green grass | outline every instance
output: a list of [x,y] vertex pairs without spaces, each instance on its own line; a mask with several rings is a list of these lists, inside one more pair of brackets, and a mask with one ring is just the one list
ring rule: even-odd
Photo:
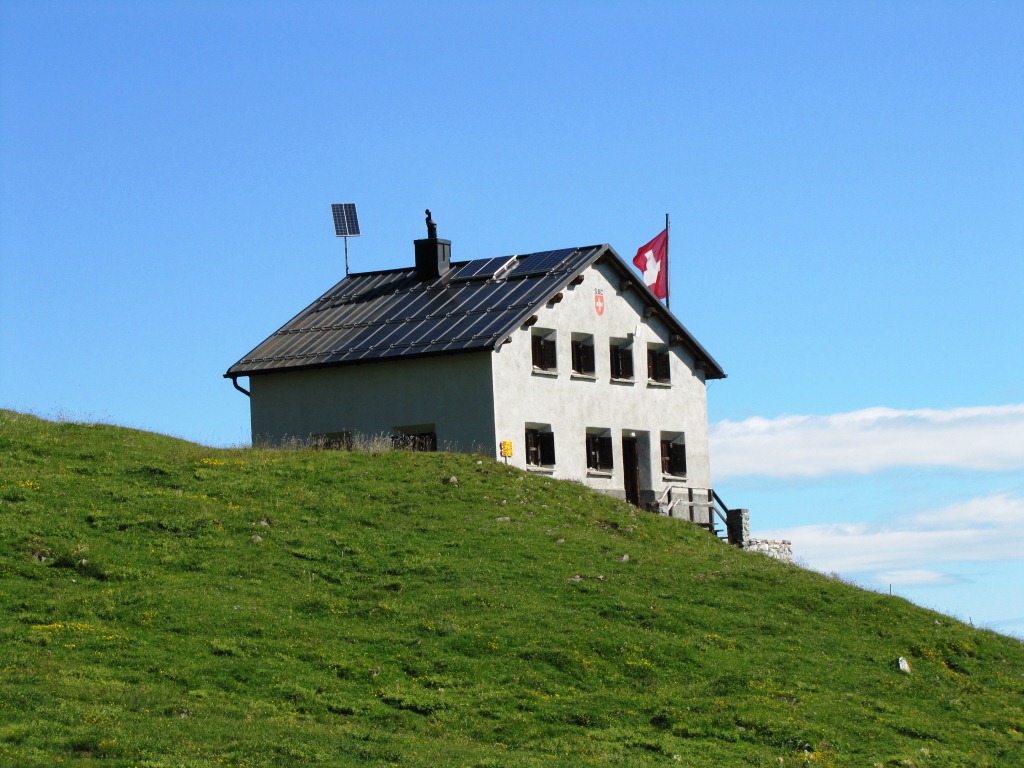
[[[25,766],[613,766],[1007,766],[1024,764],[1024,649],[1018,641],[808,571],[728,547],[697,527],[637,511],[573,484],[525,475],[488,459],[463,455],[211,449],[162,436],[103,425],[55,423],[0,410],[0,763]],[[911,675],[897,671],[898,656],[909,659]]]

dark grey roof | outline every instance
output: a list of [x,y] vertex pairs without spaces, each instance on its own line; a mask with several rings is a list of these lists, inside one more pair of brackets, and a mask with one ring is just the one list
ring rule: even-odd
[[683,326],[660,303],[609,245],[601,245],[455,263],[447,273],[432,281],[420,281],[414,268],[350,274],[227,370],[227,378],[291,370],[437,354],[447,354],[496,348],[518,327],[578,275],[600,258],[610,260],[636,290],[646,293],[650,303],[704,365],[706,378],[725,378],[724,372]]

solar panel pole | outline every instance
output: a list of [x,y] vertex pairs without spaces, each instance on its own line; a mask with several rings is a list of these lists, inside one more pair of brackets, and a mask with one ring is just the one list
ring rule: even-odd
[[345,264],[345,276],[349,276],[349,268],[347,244],[348,237],[361,235],[354,203],[331,204],[336,236],[344,238]]

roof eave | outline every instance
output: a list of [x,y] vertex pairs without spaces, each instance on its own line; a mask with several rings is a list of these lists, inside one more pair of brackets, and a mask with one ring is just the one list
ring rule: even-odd
[[489,353],[493,350],[490,344],[485,344],[480,346],[427,352],[418,352],[407,355],[396,355],[385,357],[366,358],[316,363],[307,363],[289,367],[277,367],[238,371],[234,370],[238,363],[233,366],[224,374],[222,378],[230,379],[300,371],[317,370],[359,365],[383,363],[419,359],[430,357],[451,356],[470,353]]

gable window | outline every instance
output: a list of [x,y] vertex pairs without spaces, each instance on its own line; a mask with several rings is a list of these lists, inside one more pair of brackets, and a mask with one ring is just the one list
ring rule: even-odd
[[611,471],[614,467],[612,448],[612,438],[609,430],[588,430],[586,437],[587,468],[590,470]]
[[532,350],[532,365],[535,370],[552,371],[557,370],[556,343],[556,337],[555,332],[551,330],[534,329],[531,336]]
[[595,373],[594,339],[592,335],[574,334],[571,341],[572,359],[572,373],[592,377]]
[[685,477],[687,473],[685,439],[683,433],[662,433],[661,448],[662,474]]
[[528,466],[555,466],[555,453],[554,436],[549,426],[538,428],[532,428],[528,426],[525,430],[525,450],[526,462]]
[[667,348],[652,346],[648,346],[647,354],[648,380],[664,383],[670,383],[670,357]]
[[624,340],[617,340],[613,339],[610,344],[610,366],[611,378],[616,379],[626,379],[630,380],[634,377],[633,354],[632,345]]

